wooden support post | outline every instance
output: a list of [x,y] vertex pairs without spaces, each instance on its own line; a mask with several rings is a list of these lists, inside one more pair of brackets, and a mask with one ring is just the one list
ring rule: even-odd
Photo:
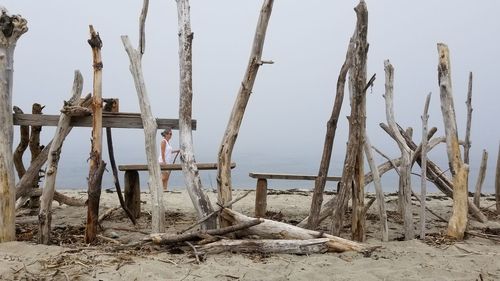
[[267,202],[267,179],[263,179],[259,178],[257,181],[256,191],[255,212],[255,217],[259,218],[264,217],[266,216]]
[[496,170],[495,183],[495,192],[496,204],[496,208],[497,214],[500,214],[500,144],[497,158]]
[[480,199],[482,186],[484,182],[487,166],[488,156],[488,152],[485,150],[483,150],[482,160],[480,166],[478,177],[475,188],[474,200],[474,204],[479,208],[480,208]]
[[[40,135],[42,130],[42,126],[38,126],[32,125],[31,128],[31,132],[29,138],[29,146],[31,154],[31,162],[32,164],[41,152],[43,148],[40,144]],[[42,111],[45,106],[35,102],[32,106],[32,114],[39,115],[43,115]],[[32,196],[29,203],[29,207],[33,209],[37,209],[40,205],[40,198],[37,196]],[[39,184],[41,177],[40,173],[36,176],[31,183],[32,188],[39,188]]]
[[426,215],[425,211],[426,207],[427,179],[427,155],[428,149],[427,145],[428,141],[427,134],[428,136],[428,118],[429,120],[428,110],[431,96],[431,92],[427,96],[424,107],[423,115],[421,116],[422,122],[422,140],[420,148],[421,148],[421,170],[422,168],[421,177],[421,198],[420,203],[421,201],[420,220],[421,224],[420,225],[420,238],[422,241],[425,237],[425,233]]
[[130,170],[125,171],[124,179],[125,191],[124,193],[125,205],[127,208],[135,218],[139,218],[141,213],[140,198],[140,183],[138,171]]

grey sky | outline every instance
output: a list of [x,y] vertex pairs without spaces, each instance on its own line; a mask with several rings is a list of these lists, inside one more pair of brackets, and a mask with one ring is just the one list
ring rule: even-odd
[[[388,58],[395,67],[395,119],[404,126],[411,126],[415,129],[414,139],[420,139],[421,119],[425,95],[433,93],[430,109],[430,125],[439,127],[438,136],[443,134],[437,82],[437,42],[444,42],[450,47],[453,85],[460,137],[464,137],[466,113],[465,102],[469,70],[474,73],[471,169],[478,169],[482,148],[490,153],[489,167],[495,166],[500,132],[494,125],[499,119],[498,102],[500,19],[497,14],[500,9],[500,2],[495,0],[473,1],[456,0],[424,1],[368,0],[369,30],[368,76],[377,73],[377,80],[367,96],[368,132],[374,145],[393,156],[398,154],[397,145],[379,128],[378,123],[385,122],[383,61]],[[326,122],[331,114],[337,78],[356,19],[353,9],[358,1],[275,0],[262,58],[276,62],[260,69],[233,154],[241,175],[272,165],[274,170],[286,172],[317,172],[322,151]],[[87,43],[89,24],[93,24],[103,40],[103,97],[119,97],[121,112],[140,112],[131,74],[128,69],[129,62],[119,36],[128,34],[134,45],[138,42],[138,16],[143,1],[46,1],[8,0],[1,3],[13,14],[20,14],[28,20],[29,31],[19,40],[15,55],[15,78],[13,103],[28,112],[33,102],[45,104],[45,114],[56,114],[70,94],[74,69],[79,69],[84,77],[84,93],[90,92],[92,87],[91,50]],[[246,65],[262,1],[206,0],[191,0],[191,18],[194,35],[193,118],[198,119],[198,129],[194,134],[197,161],[214,162]],[[146,27],[146,52],[143,58],[144,74],[153,113],[161,118],[178,118],[178,48],[176,3],[172,1],[151,1]],[[114,139],[118,162],[141,162],[144,158],[144,138],[141,130],[117,130]],[[83,166],[89,150],[90,130],[78,128],[73,131],[64,146],[63,153],[81,155]],[[335,144],[332,170],[340,171],[348,129],[345,117],[350,110],[345,102]],[[442,151],[435,154],[445,164],[447,155]],[[52,138],[51,130],[44,131],[44,140]],[[492,174],[487,174],[486,186],[492,184]]]

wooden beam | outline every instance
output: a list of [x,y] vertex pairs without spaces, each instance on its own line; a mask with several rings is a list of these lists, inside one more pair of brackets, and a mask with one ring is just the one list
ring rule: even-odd
[[[309,175],[287,174],[282,174],[262,173],[249,173],[250,178],[267,179],[273,179],[294,180],[316,180],[317,176],[318,175]],[[327,179],[325,180],[332,181],[340,181],[342,177],[330,176],[325,178]]]
[[[118,168],[121,171],[147,171],[148,169],[148,165],[144,164],[133,164],[129,165],[119,165]],[[217,168],[217,164],[215,163],[196,163],[198,170],[216,170]],[[161,170],[182,170],[182,168],[181,164],[164,164],[160,165]],[[236,167],[236,163],[232,163],[230,168],[232,168]]]
[[[103,113],[102,116],[103,127],[122,128],[143,128],[143,125],[141,117],[139,113]],[[13,119],[14,125],[43,126],[57,126],[59,119],[59,115],[45,115],[23,114],[13,113]],[[92,116],[72,116],[70,126],[75,127],[92,127]],[[165,129],[169,127],[173,129],[179,129],[179,124],[178,119],[164,119],[156,118],[158,129]],[[197,124],[196,120],[192,120],[192,129],[195,130]]]

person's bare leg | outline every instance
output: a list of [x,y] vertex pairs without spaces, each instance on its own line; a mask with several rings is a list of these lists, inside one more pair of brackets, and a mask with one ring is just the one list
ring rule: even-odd
[[170,171],[168,171],[164,174],[166,174],[166,178],[164,184],[164,191],[167,191],[167,187],[170,174]]
[[167,191],[167,187],[168,177],[168,175],[169,177],[168,172],[162,172],[161,176],[162,178],[163,191]]

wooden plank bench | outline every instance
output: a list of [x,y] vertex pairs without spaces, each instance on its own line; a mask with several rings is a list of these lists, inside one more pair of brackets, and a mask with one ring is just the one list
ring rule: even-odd
[[[257,179],[256,191],[255,212],[255,217],[265,217],[267,206],[267,180],[269,179],[278,180],[276,179],[287,180],[316,180],[317,175],[310,175],[288,174],[266,173],[249,173],[249,177]],[[328,181],[335,181],[339,182],[341,179],[341,177],[333,176],[329,176],[325,179]]]
[[[127,207],[136,218],[139,218],[140,214],[140,184],[139,171],[148,171],[148,165],[142,164],[131,164],[127,165],[119,165],[118,169],[125,172],[124,176],[125,196],[125,204]],[[175,171],[182,170],[181,164],[160,164],[160,169],[163,171]],[[218,165],[215,163],[196,163],[198,170],[216,170]],[[235,163],[231,163],[231,168],[237,167]]]

